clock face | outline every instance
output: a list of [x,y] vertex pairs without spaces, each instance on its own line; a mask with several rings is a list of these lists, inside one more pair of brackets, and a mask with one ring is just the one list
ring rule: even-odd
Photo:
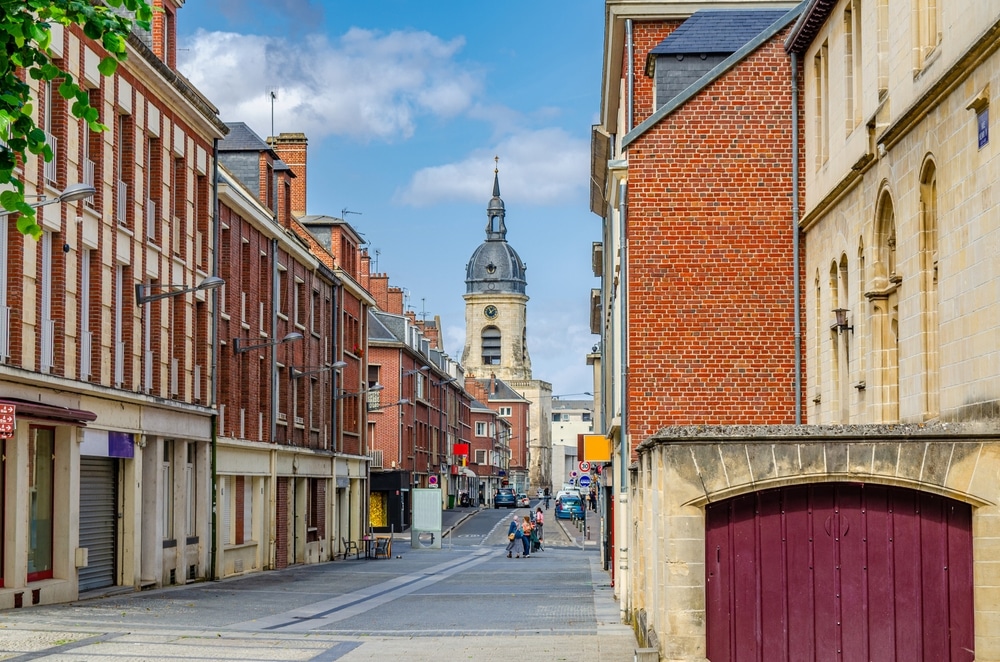
[[498,315],[498,310],[496,306],[492,305],[487,305],[484,309],[484,314],[486,318],[491,319],[495,319]]

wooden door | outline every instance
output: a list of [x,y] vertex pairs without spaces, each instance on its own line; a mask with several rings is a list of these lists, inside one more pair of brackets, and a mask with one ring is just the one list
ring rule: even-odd
[[903,488],[858,484],[827,483],[763,491],[710,505],[706,513],[706,605],[708,658],[713,662],[828,660],[850,662],[865,660],[957,662],[974,660],[971,506],[954,500]]

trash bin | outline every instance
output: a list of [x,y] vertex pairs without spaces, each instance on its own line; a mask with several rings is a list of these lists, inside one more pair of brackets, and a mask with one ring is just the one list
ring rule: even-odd
[[448,509],[453,509],[455,505],[455,496],[451,493],[448,497]]

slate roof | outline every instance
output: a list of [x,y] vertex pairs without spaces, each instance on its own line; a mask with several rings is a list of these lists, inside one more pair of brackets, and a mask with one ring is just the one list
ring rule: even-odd
[[657,55],[684,54],[727,54],[734,53],[767,28],[787,14],[787,10],[704,10],[696,12],[669,35],[658,45],[652,49],[651,54]]
[[380,317],[373,311],[369,309],[368,314],[369,327],[368,330],[368,336],[369,340],[384,341],[398,341],[398,339],[389,328],[385,325]]
[[219,147],[220,151],[272,151],[270,146],[259,136],[244,122],[227,122],[226,125],[230,131],[225,138],[219,142]]

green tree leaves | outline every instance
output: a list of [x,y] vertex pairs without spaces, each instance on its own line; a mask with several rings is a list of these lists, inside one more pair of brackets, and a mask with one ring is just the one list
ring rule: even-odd
[[51,25],[81,25],[85,35],[100,44],[107,52],[97,67],[103,76],[114,75],[119,62],[126,60],[126,42],[133,23],[146,30],[150,29],[152,10],[145,0],[108,0],[104,3],[75,0],[0,0],[0,138],[6,145],[0,144],[0,189],[0,208],[20,215],[17,224],[20,232],[39,238],[42,229],[35,223],[35,210],[24,199],[24,183],[18,178],[17,167],[31,153],[50,161],[53,156],[44,131],[34,123],[31,87],[20,77],[26,74],[29,79],[40,81],[61,80],[56,91],[63,99],[71,100],[70,113],[87,122],[91,131],[104,131],[108,128],[98,121],[98,111],[90,106],[88,94],[71,75],[53,63]]

